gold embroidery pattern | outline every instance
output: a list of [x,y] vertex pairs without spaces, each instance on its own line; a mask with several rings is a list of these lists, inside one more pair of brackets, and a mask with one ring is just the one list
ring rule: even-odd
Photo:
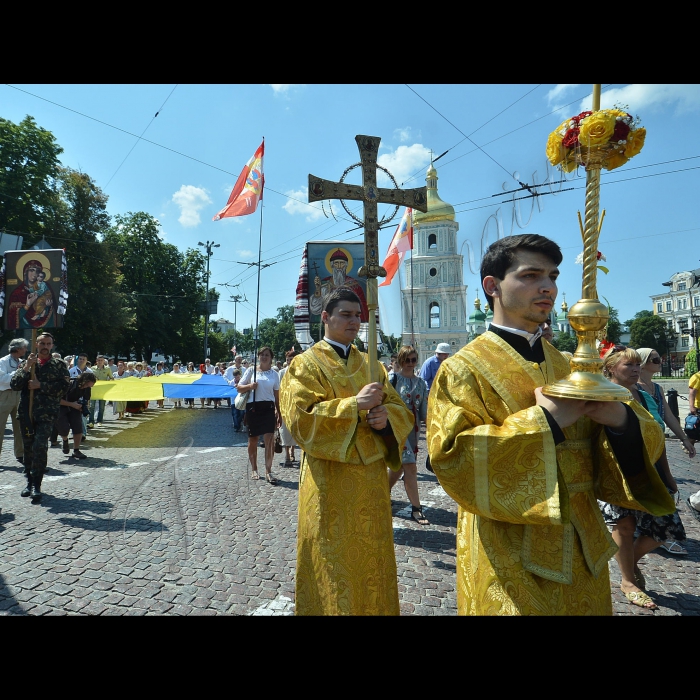
[[[568,360],[545,342],[545,361],[539,365],[526,362],[494,334],[486,333],[443,363],[430,392],[427,441],[433,466],[442,486],[459,505],[457,540],[457,582],[459,614],[526,614],[547,615],[586,614],[609,615],[612,611],[606,560],[615,552],[590,489],[613,486],[637,494],[636,485],[627,486],[601,429],[587,418],[564,430],[566,442],[555,447],[544,413],[534,405],[534,388],[569,374]],[[654,454],[657,446],[649,425],[641,426],[649,453]],[[652,484],[648,497],[664,500],[663,494]]]
[[[296,615],[398,615],[399,609],[391,509],[386,468],[389,463],[400,459],[398,448],[388,450],[384,441],[374,433],[363,419],[359,422],[355,395],[368,380],[365,357],[354,348],[346,364],[323,342],[295,358],[283,378],[280,390],[280,405],[284,421],[305,453],[303,477],[300,481],[296,584]],[[385,403],[397,444],[402,446],[413,425],[413,416],[390,385],[385,381]]]

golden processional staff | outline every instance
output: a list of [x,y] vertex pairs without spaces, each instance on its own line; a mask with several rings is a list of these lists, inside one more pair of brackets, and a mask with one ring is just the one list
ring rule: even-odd
[[628,390],[607,380],[602,373],[602,361],[596,348],[596,335],[605,328],[609,318],[609,308],[598,300],[596,283],[598,243],[602,222],[599,218],[600,200],[600,177],[602,169],[612,170],[622,165],[642,150],[647,130],[639,126],[639,120],[620,108],[600,110],[601,85],[594,84],[592,109],[564,121],[548,138],[547,155],[551,163],[565,172],[570,172],[579,166],[585,167],[586,174],[585,223],[582,231],[584,247],[582,297],[569,311],[568,320],[578,337],[578,346],[570,363],[572,372],[567,378],[541,388],[544,394],[556,397],[603,401],[626,401],[632,398]]
[[[367,279],[366,287],[367,304],[369,315],[368,351],[370,364],[371,381],[378,382],[380,378],[377,353],[377,343],[376,312],[378,308],[378,290],[377,277],[386,277],[387,271],[379,264],[378,237],[379,228],[393,219],[401,205],[425,212],[427,211],[427,187],[400,190],[388,170],[377,164],[377,156],[381,138],[357,134],[355,138],[360,152],[361,162],[348,167],[343,174],[339,182],[325,180],[309,174],[309,202],[334,199],[340,199],[343,207],[349,216],[365,229],[364,249],[365,253],[365,263],[359,270],[358,275]],[[360,219],[349,210],[343,201],[345,199],[362,201],[364,205],[364,220]],[[346,184],[344,180],[348,173],[357,166],[362,168],[362,186]],[[394,183],[395,189],[376,187],[376,169],[384,171]],[[391,215],[378,222],[377,203],[395,204],[396,208]]]

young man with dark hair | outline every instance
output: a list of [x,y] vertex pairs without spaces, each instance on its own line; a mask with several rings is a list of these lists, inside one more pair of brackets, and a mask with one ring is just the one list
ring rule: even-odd
[[299,512],[296,581],[296,614],[301,615],[399,615],[399,604],[387,467],[400,469],[402,448],[413,425],[413,416],[390,384],[383,369],[381,383],[371,382],[368,359],[353,344],[360,327],[361,307],[359,299],[351,290],[340,288],[330,294],[321,315],[325,328],[325,339],[293,359],[282,379],[280,401],[283,419],[303,453],[299,483]]
[[663,434],[653,419],[632,400],[629,404],[556,398],[543,395],[540,388],[570,374],[568,360],[541,337],[541,325],[548,316],[556,298],[561,253],[555,243],[535,234],[503,238],[489,248],[482,264],[482,285],[495,314],[489,330],[443,362],[430,394],[427,441],[431,463],[442,486],[459,504],[457,544],[457,591],[459,615],[611,615],[612,607],[607,562],[617,550],[598,508],[595,498],[658,515],[673,512],[673,502],[653,466],[663,447]]
[[[70,381],[69,372],[63,360],[52,357],[53,337],[49,332],[42,332],[37,338],[35,352],[29,355],[24,366],[17,370],[11,380],[11,389],[21,392],[18,412],[24,445],[24,461],[27,484],[21,493],[23,497],[31,496],[33,503],[39,502],[42,496],[40,489],[47,462],[48,441],[55,421],[59,413],[60,403]],[[34,394],[31,417],[29,410],[30,390],[34,390]],[[31,380],[31,369],[35,366],[35,378]]]

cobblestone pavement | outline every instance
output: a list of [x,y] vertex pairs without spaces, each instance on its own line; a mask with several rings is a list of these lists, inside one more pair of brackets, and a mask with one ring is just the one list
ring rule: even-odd
[[[229,409],[154,409],[125,421],[115,421],[108,406],[105,426],[91,430],[83,450],[90,458],[80,461],[64,456],[60,449],[49,449],[49,472],[43,483],[44,498],[38,506],[19,496],[23,483],[20,465],[12,459],[8,430],[0,462],[0,596],[0,615],[104,614],[109,615],[289,615],[293,614],[298,466],[284,468],[276,454],[274,472],[280,481],[277,487],[249,479],[245,436],[232,431]],[[455,580],[455,542],[456,506],[424,467],[425,451],[421,440],[419,488],[430,526],[422,527],[410,520],[410,508],[401,481],[394,487],[393,516],[402,615],[456,615]],[[680,506],[689,537],[689,556],[682,560],[671,555],[652,553],[641,563],[653,595],[662,608],[655,613],[632,607],[619,595],[614,562],[611,567],[614,607],[617,614],[700,614],[700,591],[697,584],[700,528],[684,503]],[[669,451],[684,497],[700,487],[699,466],[682,457],[677,441],[668,441]]]

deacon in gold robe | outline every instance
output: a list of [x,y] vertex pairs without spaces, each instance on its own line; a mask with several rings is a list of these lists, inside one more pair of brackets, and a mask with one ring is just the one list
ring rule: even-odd
[[443,488],[459,505],[457,532],[457,591],[459,615],[610,615],[612,611],[608,564],[616,549],[599,510],[596,498],[659,515],[673,511],[673,502],[653,466],[663,447],[663,434],[651,416],[635,403],[580,401],[545,397],[538,388],[569,374],[568,360],[540,336],[540,326],[553,308],[561,252],[555,243],[538,235],[510,236],[494,243],[485,254],[481,267],[482,284],[495,315],[490,330],[443,362],[430,391],[428,417],[428,447],[432,465]]
[[325,339],[294,358],[283,378],[280,390],[280,403],[283,419],[303,452],[300,472],[296,585],[296,615],[399,615],[399,603],[387,466],[395,470],[400,468],[401,449],[413,425],[413,417],[384,375],[384,384],[371,382],[367,357],[352,344],[360,328],[361,302],[351,290],[339,289],[331,293],[322,314],[325,330]]

